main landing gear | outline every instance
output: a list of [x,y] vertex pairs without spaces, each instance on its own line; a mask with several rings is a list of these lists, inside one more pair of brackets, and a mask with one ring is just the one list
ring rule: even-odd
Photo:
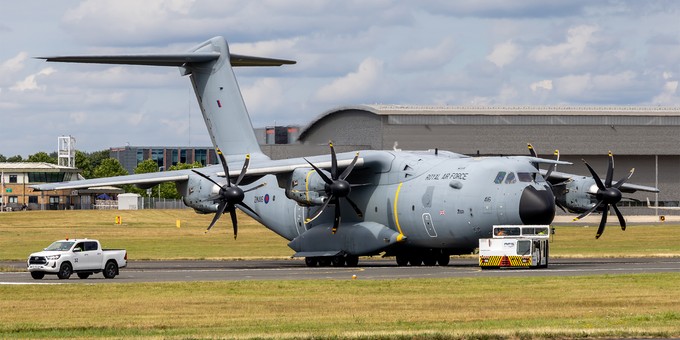
[[343,266],[352,267],[357,267],[359,260],[358,256],[348,255],[346,256],[340,255],[336,256],[328,257],[305,257],[305,264],[309,267],[314,267],[318,266],[325,267],[331,266],[336,267],[345,267]]
[[447,266],[450,261],[450,256],[449,254],[434,250],[430,250],[422,252],[408,252],[400,253],[396,255],[396,262],[398,266],[405,266],[409,265],[414,266],[419,266],[423,265],[428,266],[433,266],[437,265],[442,266]]

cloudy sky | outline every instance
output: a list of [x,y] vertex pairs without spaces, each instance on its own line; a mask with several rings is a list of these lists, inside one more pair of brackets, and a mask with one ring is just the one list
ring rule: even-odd
[[225,36],[233,53],[294,59],[299,64],[277,68],[240,68],[235,71],[255,128],[276,124],[306,124],[318,115],[339,105],[358,104],[478,105],[642,105],[680,106],[678,83],[680,76],[680,1],[544,1],[460,0],[456,1],[324,0],[200,1],[110,0],[4,1],[0,17],[0,154],[11,156],[56,151],[58,135],[74,135],[78,149],[89,152],[127,145],[211,145],[188,79],[172,68],[112,67],[104,65],[52,64],[31,57],[74,54],[180,52],[214,36]]

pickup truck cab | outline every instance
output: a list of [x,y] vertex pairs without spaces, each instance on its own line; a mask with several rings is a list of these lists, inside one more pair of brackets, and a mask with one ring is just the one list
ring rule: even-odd
[[77,274],[80,279],[87,279],[91,274],[102,272],[105,278],[110,279],[119,274],[119,269],[127,266],[127,252],[123,249],[102,249],[99,241],[90,239],[57,240],[41,252],[31,254],[28,259],[27,264],[28,270],[34,279],[41,279],[47,274],[57,275],[59,279],[68,279],[73,273]]

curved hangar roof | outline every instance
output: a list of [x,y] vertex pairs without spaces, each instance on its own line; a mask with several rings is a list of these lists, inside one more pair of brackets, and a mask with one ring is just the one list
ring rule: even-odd
[[313,120],[301,131],[299,140],[306,144],[322,144],[332,140],[339,145],[352,145],[369,149],[392,149],[396,141],[401,149],[431,149],[436,147],[463,153],[474,153],[481,148],[483,153],[497,154],[520,153],[525,150],[528,141],[547,151],[559,146],[561,151],[573,154],[593,153],[600,154],[610,149],[629,154],[647,154],[651,148],[662,148],[675,149],[680,142],[677,136],[680,126],[680,107],[588,106],[445,106],[383,105],[357,105],[339,107],[325,112]]

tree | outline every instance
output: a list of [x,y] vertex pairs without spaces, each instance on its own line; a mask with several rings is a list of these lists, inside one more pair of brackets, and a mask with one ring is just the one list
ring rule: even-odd
[[109,150],[104,150],[91,153],[90,152],[89,156],[92,168],[94,169],[101,165],[103,161],[108,159],[110,158],[110,154]]
[[128,173],[123,167],[117,159],[111,158],[107,158],[102,161],[98,166],[94,168],[93,175],[94,178],[111,177],[117,176],[128,175]]
[[[161,196],[162,197],[170,199],[181,199],[182,195],[178,192],[176,186],[174,182],[167,182],[160,184],[160,188]],[[199,162],[194,162],[193,164],[179,163],[170,167],[168,170],[170,171],[175,170],[180,170],[196,168],[201,168],[202,164]]]
[[90,159],[87,154],[81,151],[76,150],[75,155],[75,166],[82,171],[82,176],[87,179],[93,178],[93,168],[92,163]]
[[0,162],[6,162],[7,160],[7,159],[4,155],[0,154]]
[[[157,162],[151,159],[147,159],[147,160],[140,162],[137,166],[134,171],[135,174],[139,174],[150,173],[158,172],[159,168]],[[133,185],[132,188],[128,189],[128,192],[132,192],[137,193],[145,197],[149,197],[148,191],[144,189],[141,189]],[[158,186],[150,187],[152,195],[155,191],[158,195]]]
[[42,162],[46,163],[57,164],[57,159],[49,156],[46,152],[39,152],[37,153],[29,156],[27,160],[25,161],[30,162]]
[[14,156],[8,157],[6,161],[9,162],[22,162],[23,160],[22,156],[20,155],[16,155]]

